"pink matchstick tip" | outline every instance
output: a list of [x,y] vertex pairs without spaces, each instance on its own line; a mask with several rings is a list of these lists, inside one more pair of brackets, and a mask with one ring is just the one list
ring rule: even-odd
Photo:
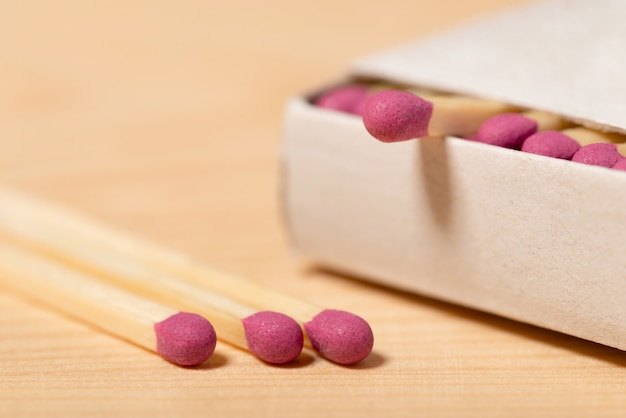
[[358,115],[362,115],[364,104],[369,94],[368,88],[363,85],[348,85],[335,88],[323,93],[314,100],[314,104],[323,108],[345,112]]
[[409,92],[397,90],[385,90],[372,95],[366,100],[363,110],[363,122],[367,131],[375,138],[383,142],[395,142],[428,136],[428,127],[433,111],[433,104]]
[[613,167],[616,163],[624,158],[617,150],[616,145],[611,143],[593,143],[582,147],[578,152],[576,152],[572,158],[573,161],[585,164],[600,166],[609,168]]
[[504,113],[493,116],[485,121],[479,128],[475,138],[475,141],[507,148],[519,150],[523,144],[524,140],[537,131],[537,122],[518,113]]
[[552,131],[548,130],[535,133],[527,138],[522,145],[521,150],[525,152],[556,158],[570,160],[575,153],[581,148],[577,141],[559,131]]
[[626,171],[626,158],[622,158],[624,159],[621,159],[611,167],[614,169],[619,170]]
[[274,364],[286,364],[296,359],[302,351],[303,345],[303,333],[301,327],[295,320],[288,316],[280,313],[269,311],[261,311],[243,319],[242,321],[248,346],[251,352],[264,361]]
[[182,366],[195,366],[200,364],[207,360],[213,353],[216,345],[216,334],[214,329],[210,322],[203,317],[197,314],[191,313],[180,312],[154,325],[157,342],[156,349],[158,354],[167,360],[175,364]]
[[366,358],[372,351],[374,340],[373,333],[368,323],[357,315],[342,310],[324,310],[313,318],[310,322],[303,324],[314,348],[320,355],[338,364],[349,365],[356,363]]

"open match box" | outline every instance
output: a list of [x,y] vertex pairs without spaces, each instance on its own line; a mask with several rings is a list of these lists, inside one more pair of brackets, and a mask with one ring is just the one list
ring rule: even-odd
[[296,252],[319,265],[383,284],[554,330],[626,350],[626,248],[620,244],[626,236],[626,172],[492,145],[453,135],[385,143],[372,138],[359,115],[316,106],[315,98],[335,85],[347,83],[387,83],[492,100],[524,110],[546,111],[557,115],[574,126],[620,138],[626,129],[626,3],[620,0],[568,0],[537,2],[480,20],[463,27],[360,59],[337,81],[290,100],[286,111],[283,150],[283,194],[286,223]]

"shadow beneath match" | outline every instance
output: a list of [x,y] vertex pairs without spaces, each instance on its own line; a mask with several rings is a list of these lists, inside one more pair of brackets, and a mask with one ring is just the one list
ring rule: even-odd
[[189,370],[199,370],[214,369],[219,368],[225,366],[228,362],[228,358],[220,353],[214,352],[212,356],[206,361],[200,365],[195,367],[190,367]]
[[380,367],[385,363],[387,359],[379,353],[373,350],[368,357],[361,361],[353,365],[338,365],[346,368],[350,369],[363,370],[374,369]]
[[[594,358],[613,365],[626,368],[626,353],[621,350],[569,335],[484,312],[452,304],[447,302],[365,281],[364,279],[321,267],[309,266],[308,273],[329,276],[329,279],[335,280],[339,279],[358,282],[359,285],[369,288],[378,292],[383,292],[408,301],[442,311],[453,316],[478,322],[498,330],[516,334],[528,339],[538,341],[548,345],[569,351],[576,354]],[[375,358],[371,361],[376,362]]]
[[283,369],[296,369],[306,367],[310,365],[315,361],[315,357],[311,354],[307,352],[303,351],[295,360],[289,363],[281,365],[263,362],[269,366],[275,367]]

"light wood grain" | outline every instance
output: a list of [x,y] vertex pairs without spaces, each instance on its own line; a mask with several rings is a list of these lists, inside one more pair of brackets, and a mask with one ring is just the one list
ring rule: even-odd
[[76,0],[28,1],[0,3],[0,172],[5,183],[69,205],[168,246],[174,247],[224,271],[244,276],[322,305],[356,311],[370,321],[376,334],[375,353],[357,368],[339,367],[307,353],[292,367],[271,367],[238,350],[220,343],[209,362],[198,370],[179,369],[148,352],[49,311],[0,288],[0,416],[131,417],[186,416],[355,416],[381,417],[402,416],[618,416],[626,407],[626,356],[616,350],[451,305],[370,285],[355,279],[301,266],[291,256],[279,205],[279,146],[283,105],[288,96],[340,77],[352,58],[419,37],[521,1],[493,0],[390,1],[378,4],[350,1],[289,2],[133,1],[84,2]]

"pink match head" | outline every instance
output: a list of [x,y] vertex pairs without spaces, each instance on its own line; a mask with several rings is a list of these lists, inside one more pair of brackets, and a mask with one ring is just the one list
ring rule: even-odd
[[575,153],[580,149],[579,143],[572,138],[559,131],[552,131],[548,130],[535,133],[527,138],[522,145],[521,150],[525,152],[546,156],[556,158],[570,160]]
[[328,109],[340,111],[358,115],[361,115],[363,110],[364,104],[369,94],[367,86],[361,85],[348,85],[335,88],[323,93],[314,100],[313,103],[318,106]]
[[519,150],[524,140],[537,131],[537,122],[518,113],[502,113],[494,116],[488,119],[480,126],[475,138],[476,142],[482,142],[488,144]]
[[428,136],[428,127],[433,110],[433,104],[410,92],[395,90],[384,90],[370,96],[365,103],[363,110],[363,122],[367,131],[375,138],[383,142],[395,142]]
[[248,346],[251,352],[261,359],[269,363],[278,364],[286,364],[296,359],[302,351],[303,345],[303,333],[301,327],[295,320],[288,316],[280,313],[269,311],[260,311],[242,320]]
[[216,334],[214,329],[210,322],[203,317],[199,315],[191,313],[180,312],[154,325],[157,343],[156,349],[158,354],[167,360],[175,364],[182,366],[195,366],[200,364],[207,360],[213,353],[216,345]]
[[338,364],[348,365],[356,363],[366,358],[372,351],[374,340],[372,331],[368,323],[359,316],[345,311],[335,310],[324,310],[313,318],[310,322],[303,324],[314,348],[320,355]]
[[585,164],[600,166],[609,168],[614,166],[618,161],[625,158],[619,153],[615,144],[609,143],[593,143],[582,147],[578,152],[576,152],[572,158],[573,161]]

